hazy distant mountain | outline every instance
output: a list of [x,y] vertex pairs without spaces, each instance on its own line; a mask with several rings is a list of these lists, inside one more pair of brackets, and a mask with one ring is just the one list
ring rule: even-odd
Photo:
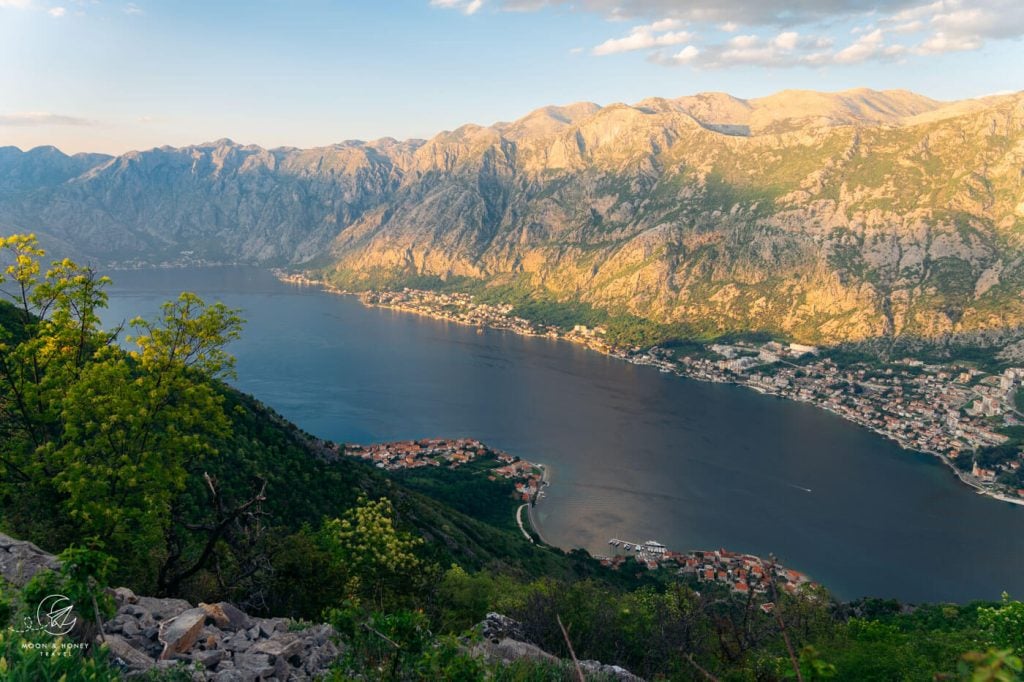
[[928,334],[1014,325],[1024,320],[1024,93],[948,104],[903,91],[853,90],[835,94],[793,91],[747,101],[716,93],[601,107],[587,103],[540,109],[517,121],[485,127],[468,125],[425,141],[352,142],[313,150],[265,149],[223,141],[181,149],[163,148],[116,157],[67,157],[53,150],[22,153],[0,148],[0,228],[36,231],[95,257],[173,259],[186,249],[204,257],[270,264],[315,262],[349,284],[416,274],[463,275],[501,282],[513,279],[564,296],[665,321],[690,321],[709,329],[772,329],[806,340],[831,340],[897,333]]

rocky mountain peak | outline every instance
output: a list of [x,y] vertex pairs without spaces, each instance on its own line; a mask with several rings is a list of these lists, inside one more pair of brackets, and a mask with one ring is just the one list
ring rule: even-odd
[[329,274],[357,287],[372,272],[394,278],[458,274],[496,282],[514,278],[557,298],[571,298],[667,323],[696,325],[703,334],[757,328],[811,342],[907,333],[930,335],[997,328],[1024,323],[1024,260],[1019,252],[1024,220],[1024,92],[947,104],[905,91],[857,89],[833,93],[787,91],[753,100],[712,92],[671,99],[649,98],[634,105],[581,103],[540,108],[510,123],[463,126],[426,140],[349,141],[314,149],[264,148],[222,140],[195,146],[134,152],[112,159],[0,150],[0,227],[40,232],[44,240],[96,257],[174,262],[186,251],[208,260],[274,264],[334,262]]

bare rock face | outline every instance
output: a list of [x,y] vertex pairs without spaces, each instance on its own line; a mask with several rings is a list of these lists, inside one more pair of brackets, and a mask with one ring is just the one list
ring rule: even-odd
[[475,278],[496,283],[514,281],[554,295],[663,322],[689,325],[703,333],[763,330],[814,343],[899,335],[928,336],[1012,327],[1024,323],[1023,194],[1019,178],[1024,161],[1024,93],[945,105],[909,92],[860,90],[833,93],[789,91],[751,101],[715,94],[605,106],[585,104],[540,109],[517,121],[487,127],[468,125],[428,140],[351,142],[311,150],[267,149],[224,140],[176,149],[167,147],[115,157],[62,155],[59,151],[0,149],[0,232],[40,229],[44,243],[61,252],[119,262],[241,262],[265,265],[325,264],[328,275],[350,290],[420,276]]
[[225,602],[220,602],[215,604],[200,604],[199,606],[213,622],[217,626],[224,629],[235,630],[243,629],[247,630],[253,626],[253,624],[249,616],[236,607],[229,603]]
[[29,542],[19,541],[0,533],[0,576],[6,581],[18,587],[24,586],[31,578],[41,571],[59,569],[59,563],[55,557],[44,552],[37,546]]
[[479,625],[479,629],[483,638],[495,642],[506,638],[524,641],[526,640],[526,636],[520,623],[511,618],[498,613],[491,612],[487,614],[485,620]]
[[[520,660],[538,661],[563,665],[568,670],[575,665],[571,662],[562,660],[526,640],[522,625],[513,619],[498,613],[488,613],[485,619],[477,627],[483,640],[474,646],[473,653],[490,662],[511,663]],[[580,669],[587,675],[592,675],[600,679],[612,679],[624,682],[644,682],[639,678],[620,666],[602,664],[598,661],[584,660],[579,662]]]
[[192,649],[208,617],[207,612],[200,608],[195,608],[184,611],[161,625],[158,635],[158,639],[164,646],[160,659],[166,659],[171,658],[173,654],[186,652]]

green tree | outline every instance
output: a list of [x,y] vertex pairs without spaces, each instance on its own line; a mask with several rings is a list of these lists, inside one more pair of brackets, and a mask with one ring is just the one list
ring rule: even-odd
[[362,497],[357,504],[340,518],[326,520],[320,534],[321,542],[333,558],[336,565],[343,567],[347,575],[346,589],[349,597],[354,603],[365,602],[367,606],[385,611],[418,592],[430,579],[435,570],[418,557],[417,551],[423,544],[423,540],[398,529],[395,524],[392,503],[386,498],[372,501]]
[[5,436],[0,454],[0,494],[5,512],[4,522],[12,531],[54,547],[101,537],[106,550],[122,558],[122,573],[144,585],[167,555],[165,544],[174,502],[185,489],[188,476],[198,474],[215,451],[210,442],[227,434],[230,425],[212,381],[231,375],[233,362],[223,346],[238,337],[242,322],[237,313],[220,304],[207,305],[192,293],[165,304],[158,321],[132,320],[137,336],[125,339],[133,347],[127,353],[115,344],[119,332],[105,332],[98,313],[106,304],[108,279],[67,259],[55,262],[44,274],[40,262],[44,255],[32,235],[16,235],[0,239],[0,248],[10,262],[0,279],[0,286],[10,299],[19,324],[0,337],[0,431]]
[[990,649],[985,652],[969,652],[963,655],[959,669],[962,679],[972,682],[1019,682],[1023,679],[1024,665],[1019,657],[1015,656],[1011,650]]
[[1024,656],[1024,603],[1010,599],[1005,592],[1002,596],[1002,602],[999,606],[983,607],[978,610],[978,622],[988,635],[992,644],[1000,649],[1009,649],[1018,657]]

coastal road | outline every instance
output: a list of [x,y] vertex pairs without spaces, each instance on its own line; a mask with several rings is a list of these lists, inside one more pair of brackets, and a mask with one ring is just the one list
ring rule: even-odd
[[522,519],[522,511],[524,507],[528,507],[528,503],[524,503],[517,508],[516,517],[517,523],[520,530],[529,542],[533,543],[534,541],[530,534],[525,530]]

